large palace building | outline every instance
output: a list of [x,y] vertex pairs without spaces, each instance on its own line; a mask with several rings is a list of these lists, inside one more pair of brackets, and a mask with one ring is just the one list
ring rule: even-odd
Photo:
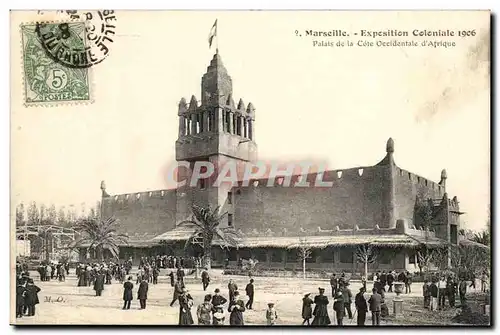
[[[272,268],[293,268],[301,266],[297,254],[297,247],[307,245],[312,248],[312,257],[307,260],[309,268],[328,269],[338,271],[361,272],[364,266],[356,261],[355,250],[360,245],[370,245],[378,249],[377,261],[370,266],[379,269],[418,270],[416,252],[420,247],[453,244],[459,243],[458,238],[460,209],[457,197],[450,198],[446,192],[447,171],[442,170],[439,182],[434,182],[402,169],[395,164],[393,139],[388,139],[384,156],[376,165],[322,172],[322,181],[332,181],[333,186],[324,188],[306,187],[284,187],[278,177],[273,187],[268,187],[267,179],[251,180],[246,187],[241,183],[231,186],[216,187],[201,180],[195,187],[185,186],[179,188],[117,195],[110,195],[102,182],[102,216],[115,216],[119,221],[119,231],[129,235],[129,244],[120,250],[122,258],[132,256],[136,262],[141,255],[172,254],[183,255],[185,243],[193,231],[177,224],[190,217],[192,204],[222,208],[220,212],[228,212],[221,227],[232,227],[240,235],[238,248],[220,249],[216,240],[213,250],[213,266],[221,265],[227,257],[234,264],[241,258],[256,257],[262,265]],[[216,165],[225,162],[243,163],[257,161],[255,110],[251,102],[247,105],[240,99],[236,105],[232,93],[232,80],[222,62],[219,54],[215,54],[202,78],[201,87],[201,105],[194,95],[188,104],[183,97],[178,106],[179,131],[176,147],[176,161],[188,161],[193,167],[195,162],[206,161]],[[318,172],[307,174],[307,181],[314,182]],[[293,175],[291,184],[299,182],[299,176]]]

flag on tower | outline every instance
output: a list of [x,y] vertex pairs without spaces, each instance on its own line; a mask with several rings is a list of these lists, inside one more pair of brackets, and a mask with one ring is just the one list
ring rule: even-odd
[[216,37],[217,33],[217,19],[216,19],[211,29],[208,40],[209,42],[209,48],[211,48],[212,42],[214,37]]

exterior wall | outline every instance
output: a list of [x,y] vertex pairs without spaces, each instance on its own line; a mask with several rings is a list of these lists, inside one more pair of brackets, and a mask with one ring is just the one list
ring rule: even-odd
[[445,188],[439,184],[402,169],[396,167],[394,176],[395,182],[394,186],[395,188],[395,199],[396,205],[395,212],[397,218],[408,220],[407,221],[410,226],[414,224],[414,213],[417,196],[425,198],[441,199],[445,192]]
[[[269,229],[274,232],[281,233],[286,229],[286,233],[299,233],[301,228],[317,231],[319,226],[323,229],[334,229],[337,225],[342,229],[352,229],[357,225],[361,228],[374,228],[376,224],[382,227],[387,220],[386,207],[382,195],[387,187],[387,181],[389,177],[389,171],[386,166],[374,166],[370,167],[331,171],[325,172],[322,181],[333,181],[333,187],[285,187],[278,185],[274,187],[267,187],[267,181],[259,181],[258,186],[254,186],[252,181],[248,187],[235,188],[234,208],[236,229],[240,229],[245,233],[251,233],[254,229],[263,232]],[[314,186],[316,174],[310,174],[307,179]]]
[[152,237],[163,233],[175,227],[176,199],[176,190],[164,190],[162,191],[156,191],[125,194],[102,198],[102,209],[104,217],[114,216],[119,220],[117,228],[120,233],[127,233],[131,236],[148,236],[147,240]]

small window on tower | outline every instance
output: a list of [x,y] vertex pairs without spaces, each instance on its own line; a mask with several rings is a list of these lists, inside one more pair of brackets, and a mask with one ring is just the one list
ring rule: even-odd
[[232,192],[228,192],[228,201],[227,199],[228,204],[232,204],[232,194],[233,196]]
[[231,227],[233,226],[233,214],[228,214],[228,226]]

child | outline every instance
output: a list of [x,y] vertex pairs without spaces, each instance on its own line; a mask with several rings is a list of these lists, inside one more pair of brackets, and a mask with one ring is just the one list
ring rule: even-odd
[[274,308],[274,303],[268,303],[268,308],[266,312],[267,325],[275,325],[276,319],[278,318],[276,310]]

